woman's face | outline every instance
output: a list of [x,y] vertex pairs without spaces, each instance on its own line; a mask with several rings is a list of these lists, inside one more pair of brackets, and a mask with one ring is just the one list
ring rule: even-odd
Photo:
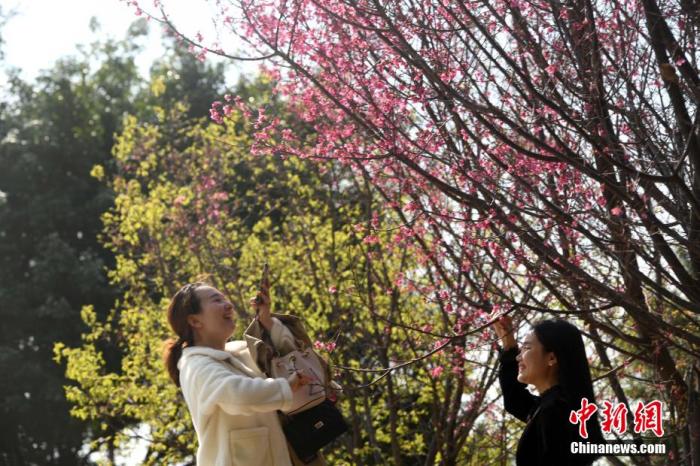
[[220,291],[210,286],[200,286],[195,291],[200,303],[200,312],[196,314],[192,314],[188,316],[188,321],[194,332],[199,335],[201,340],[214,342],[227,340],[232,334],[235,327],[234,309],[232,304]]
[[544,382],[550,380],[556,373],[556,358],[554,353],[546,351],[543,346],[537,338],[534,332],[530,332],[525,338],[523,342],[519,353],[516,359],[518,362],[518,375],[517,379],[522,383],[531,384],[537,387],[541,386]]

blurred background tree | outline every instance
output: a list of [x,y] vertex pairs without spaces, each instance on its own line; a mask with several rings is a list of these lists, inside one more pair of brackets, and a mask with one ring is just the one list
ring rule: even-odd
[[[112,148],[126,113],[148,115],[155,98],[150,91],[151,82],[139,75],[135,61],[141,50],[139,39],[147,33],[146,21],[136,21],[123,41],[99,41],[81,49],[78,57],[63,59],[33,82],[25,82],[11,70],[7,90],[13,98],[3,101],[0,131],[0,289],[2,327],[0,331],[0,368],[4,375],[0,384],[0,464],[40,464],[73,465],[85,462],[89,452],[80,450],[97,426],[71,417],[64,395],[65,371],[52,360],[53,344],[58,341],[76,345],[86,328],[80,317],[81,307],[90,303],[98,316],[104,318],[121,292],[109,284],[105,270],[115,267],[114,255],[97,241],[101,228],[100,215],[114,203],[114,192],[89,175],[93,165],[102,163],[109,169]],[[204,117],[212,96],[224,85],[224,68],[206,65],[182,52],[174,41],[164,38],[171,45],[166,56],[153,66],[152,79],[160,79],[169,91],[158,98],[191,102],[189,117]],[[120,370],[121,353],[117,346],[106,340],[99,346],[110,370]],[[126,420],[117,418],[107,429],[117,430]]]

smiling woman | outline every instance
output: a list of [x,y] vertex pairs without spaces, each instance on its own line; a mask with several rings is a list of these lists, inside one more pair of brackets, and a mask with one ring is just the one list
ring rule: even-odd
[[[166,342],[164,359],[171,378],[181,389],[192,418],[199,443],[196,462],[200,466],[238,465],[253,466],[292,466],[292,461],[276,410],[288,409],[292,402],[292,393],[312,381],[305,375],[297,372],[288,378],[267,378],[251,357],[245,341],[228,341],[236,325],[233,306],[223,293],[204,281],[184,285],[172,298],[167,314],[170,325],[177,337]],[[280,347],[293,338],[290,331],[277,319],[269,316],[269,292],[265,288],[261,294],[260,305],[266,306],[260,321],[270,332],[273,345]]]
[[[569,420],[570,411],[580,408],[582,398],[586,398],[591,403],[595,403],[590,372],[581,333],[575,326],[561,319],[544,320],[536,324],[524,340],[522,348],[518,350],[510,317],[505,316],[494,322],[494,330],[501,340],[503,348],[500,354],[499,380],[506,411],[526,423],[516,449],[516,464],[538,466],[563,465],[591,465],[598,455],[573,454],[570,447],[572,442],[594,443],[605,443],[596,414],[588,420],[588,438],[580,438],[578,430]],[[533,385],[540,395],[536,397],[527,390],[527,384]]]
[[223,350],[226,341],[235,329],[235,322],[233,318],[233,306],[224,296],[221,292],[210,286],[202,285],[197,287],[195,291],[196,298],[201,304],[201,312],[194,314],[187,315],[187,322],[189,326],[193,330],[195,346],[206,346],[217,349]]

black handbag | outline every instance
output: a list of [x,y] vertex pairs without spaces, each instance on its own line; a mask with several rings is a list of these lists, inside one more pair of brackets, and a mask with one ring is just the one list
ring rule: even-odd
[[286,416],[288,422],[284,423],[283,430],[288,441],[301,461],[308,463],[314,459],[318,451],[348,430],[348,426],[340,412],[330,400],[326,399],[320,404],[307,410],[291,416]]

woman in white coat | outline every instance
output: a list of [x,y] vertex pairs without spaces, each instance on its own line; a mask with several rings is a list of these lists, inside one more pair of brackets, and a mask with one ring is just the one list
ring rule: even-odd
[[[292,462],[285,437],[276,411],[290,407],[293,392],[312,381],[306,374],[298,373],[288,378],[267,378],[252,359],[244,341],[227,341],[233,333],[236,323],[233,306],[229,300],[215,288],[204,282],[196,282],[184,286],[173,297],[167,312],[169,323],[177,337],[166,344],[164,359],[171,378],[181,388],[193,422],[199,444],[196,459],[197,466],[291,466]],[[260,322],[269,333],[275,346],[282,345],[292,338],[288,329],[277,319],[270,316],[268,291],[263,290],[259,316]],[[258,307],[254,297],[250,304]]]

